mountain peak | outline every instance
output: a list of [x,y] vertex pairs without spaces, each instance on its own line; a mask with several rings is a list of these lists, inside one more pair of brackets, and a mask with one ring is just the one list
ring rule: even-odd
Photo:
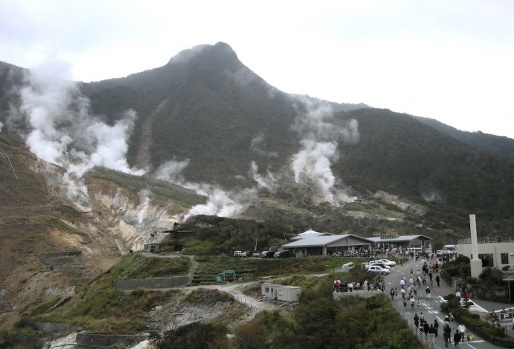
[[204,44],[195,46],[189,49],[181,51],[178,54],[171,58],[168,64],[180,63],[184,63],[198,57],[207,55],[210,56],[222,56],[223,59],[238,60],[237,54],[235,52],[231,47],[231,46],[223,42],[219,42],[214,45]]

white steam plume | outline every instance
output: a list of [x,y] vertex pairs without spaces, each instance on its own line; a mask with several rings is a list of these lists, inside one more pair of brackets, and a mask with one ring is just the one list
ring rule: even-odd
[[258,183],[259,188],[260,187],[268,188],[272,188],[275,186],[276,180],[271,172],[268,171],[267,176],[264,177],[258,173],[258,167],[254,160],[253,162],[252,160],[249,172],[249,176]]
[[135,175],[142,175],[146,171],[130,169],[125,157],[128,149],[127,140],[133,129],[136,117],[136,113],[132,110],[125,111],[122,119],[111,126],[90,114],[90,101],[85,97],[81,95],[77,83],[57,77],[56,73],[62,65],[52,62],[43,65],[31,71],[26,75],[26,85],[20,92],[22,105],[18,116],[22,115],[26,118],[28,129],[25,139],[30,151],[43,160],[65,167],[71,173],[79,179],[89,169],[95,166],[100,166]]
[[150,203],[150,199],[149,196],[150,192],[147,190],[141,190],[138,194],[140,202],[141,202],[140,206],[138,208],[137,219],[138,217],[138,223],[140,226],[143,222],[146,213]]
[[266,145],[265,142],[263,133],[261,133],[254,137],[251,141],[250,150],[256,154],[270,158],[275,158],[279,155],[275,152],[269,152],[265,150],[264,149]]
[[194,191],[198,194],[207,197],[207,203],[194,206],[184,215],[184,220],[195,215],[215,215],[221,217],[230,217],[232,218],[240,216],[247,208],[251,200],[256,194],[256,189],[247,189],[240,193],[236,194],[225,191],[212,185],[201,183],[193,183],[184,181],[181,172],[188,164],[189,160],[178,161],[172,160],[160,166],[155,172],[156,178],[170,182]]
[[318,142],[311,140],[301,140],[302,148],[299,153],[295,154],[292,166],[295,176],[295,182],[298,183],[304,182],[303,177],[313,180],[321,189],[326,200],[332,202],[333,196],[330,190],[335,183],[335,177],[330,169],[331,161],[336,161],[338,157],[337,150],[337,142]]
[[344,127],[334,121],[330,105],[326,105],[312,110],[307,113],[298,116],[295,120],[293,128],[302,138],[300,142],[301,146],[301,150],[294,155],[291,167],[294,173],[295,183],[314,183],[321,191],[325,200],[337,205],[340,201],[347,202],[355,200],[344,192],[333,190],[337,180],[331,169],[331,164],[339,158],[337,149],[340,141],[354,143],[359,140],[358,123],[356,120],[351,120]]
[[245,211],[248,205],[242,202],[243,198],[255,195],[255,193],[250,190],[245,190],[243,194],[235,196],[221,189],[205,184],[197,187],[197,193],[208,196],[208,200],[206,204],[200,204],[192,207],[185,217],[185,219],[195,215],[215,215],[221,217],[238,217]]
[[187,158],[186,160],[180,161],[171,160],[161,164],[154,174],[155,177],[162,180],[175,183],[184,181],[181,175],[182,170],[188,166],[189,162]]

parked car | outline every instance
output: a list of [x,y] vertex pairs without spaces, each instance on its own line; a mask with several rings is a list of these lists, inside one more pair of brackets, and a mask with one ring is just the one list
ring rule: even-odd
[[390,270],[390,267],[383,263],[384,262],[373,260],[375,261],[371,261],[367,264],[370,266],[376,265],[382,267],[382,268]]
[[343,264],[341,268],[342,268],[343,271],[349,271],[355,267],[354,263],[351,262]]
[[252,257],[253,253],[252,251],[244,251],[241,253],[241,257],[247,257],[245,258]]
[[381,275],[386,275],[390,273],[389,269],[386,269],[381,267],[377,265],[370,265],[367,271],[373,273],[375,273]]
[[396,266],[396,262],[392,261],[388,259],[380,259],[377,261],[381,261],[382,262],[387,266],[393,267]]
[[276,252],[268,251],[263,251],[261,254],[261,258],[273,258],[275,253]]
[[233,256],[236,257],[241,257],[243,252],[241,251],[234,251],[234,252]]
[[288,250],[283,250],[285,251],[281,251],[275,252],[274,257],[275,258],[288,258],[292,256]]

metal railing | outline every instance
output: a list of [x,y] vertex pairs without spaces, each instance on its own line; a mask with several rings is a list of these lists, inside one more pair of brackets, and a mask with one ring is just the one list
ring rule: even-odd
[[415,324],[409,321],[410,320],[405,319],[406,323],[407,322],[408,326],[414,334],[419,342],[429,348],[434,349],[440,349],[442,348],[437,345],[436,345],[431,337],[426,335],[425,334],[422,330],[414,325]]

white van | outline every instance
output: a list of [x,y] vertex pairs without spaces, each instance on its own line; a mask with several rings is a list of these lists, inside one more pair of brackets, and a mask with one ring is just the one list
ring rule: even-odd
[[354,263],[350,262],[345,264],[340,267],[344,270],[342,271],[349,271],[355,267]]

